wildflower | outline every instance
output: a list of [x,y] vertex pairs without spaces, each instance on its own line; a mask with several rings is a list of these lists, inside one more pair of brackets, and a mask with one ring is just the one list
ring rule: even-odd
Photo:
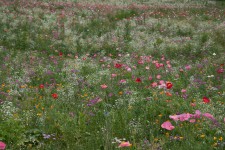
[[157,82],[153,82],[151,85],[152,87],[156,87],[157,86]]
[[40,89],[43,89],[44,87],[43,83],[42,85],[41,83],[39,86]]
[[156,78],[159,79],[161,78],[161,75],[157,75]]
[[186,93],[186,89],[182,89],[181,91],[182,93]]
[[136,78],[135,82],[136,81],[138,83],[142,82],[141,81],[141,79],[140,78]]
[[62,57],[63,55],[63,53],[61,52],[59,52],[59,56]]
[[117,64],[113,65],[116,67],[114,68],[121,68],[122,66],[122,64],[115,63]]
[[57,93],[53,93],[52,96],[55,100],[56,99],[58,98],[58,94]]
[[202,138],[204,138],[206,136],[203,134],[199,136]]
[[190,65],[186,65],[185,68],[186,70],[190,70],[191,68],[191,66]]
[[217,73],[220,74],[224,72],[224,69],[222,68],[218,69],[217,68]]
[[168,121],[164,122],[161,126],[163,128],[168,130],[172,130],[176,127],[172,126],[172,125],[170,121]]
[[190,121],[188,122],[193,123],[197,121],[194,119],[190,119]]
[[133,145],[128,142],[130,141],[126,142],[121,142],[119,146],[119,148],[124,147],[131,147]]
[[117,76],[117,74],[111,74],[111,75],[113,78]]
[[101,85],[102,90],[103,89],[107,89],[105,88],[109,87],[105,84]]
[[196,105],[196,103],[191,103],[190,105],[193,107],[197,106]]
[[126,81],[127,80],[124,79],[120,80],[119,84],[120,83],[126,83]]
[[167,82],[166,85],[167,89],[171,89],[173,85],[171,82]]
[[6,144],[4,142],[0,141],[0,150],[4,150],[6,146]]
[[167,97],[168,96],[172,96],[173,95],[169,92],[166,92]]
[[206,97],[203,97],[203,102],[205,103],[209,103],[210,101],[210,99]]
[[223,139],[223,137],[220,137],[219,140],[222,141]]
[[214,116],[209,113],[205,113],[202,115],[212,120],[215,120],[215,118],[213,117]]

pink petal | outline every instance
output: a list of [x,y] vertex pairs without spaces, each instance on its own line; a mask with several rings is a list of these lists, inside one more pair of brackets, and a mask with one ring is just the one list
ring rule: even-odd
[[4,150],[6,146],[6,144],[5,143],[0,141],[0,150]]
[[172,130],[176,127],[172,126],[172,123],[171,125],[170,121],[168,121],[164,122],[161,126],[163,128],[168,130]]
[[202,115],[212,120],[215,120],[215,118],[213,117],[214,116],[209,113],[206,113]]
[[189,123],[190,122],[193,123],[197,121],[194,119],[190,119]]
[[121,142],[119,146],[119,148],[122,147],[129,147],[133,145],[128,142],[130,141],[126,142]]

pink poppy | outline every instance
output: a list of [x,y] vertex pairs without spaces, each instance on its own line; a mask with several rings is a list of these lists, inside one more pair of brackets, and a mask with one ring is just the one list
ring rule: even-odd
[[119,146],[119,148],[124,147],[131,147],[133,145],[128,142],[130,141],[126,142],[121,142]]
[[173,130],[175,128],[171,123],[170,121],[168,121],[164,122],[161,126],[163,128],[169,130]]

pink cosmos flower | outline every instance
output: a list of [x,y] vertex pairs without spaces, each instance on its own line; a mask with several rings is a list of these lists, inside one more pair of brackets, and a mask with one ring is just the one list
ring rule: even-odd
[[171,123],[170,121],[168,121],[164,122],[161,126],[163,128],[169,130],[173,130],[175,128]]
[[193,114],[194,118],[200,118],[201,113],[200,110],[196,110],[194,116]]
[[152,76],[150,76],[149,75],[148,80],[152,80]]
[[157,82],[153,82],[151,85],[152,87],[156,87],[157,86]]
[[186,65],[185,68],[186,70],[190,70],[191,69],[191,65]]
[[124,79],[120,80],[119,84],[120,83],[126,83],[126,81],[127,80]]
[[212,120],[215,120],[215,118],[213,117],[214,116],[209,113],[205,113],[202,115]]
[[4,150],[6,146],[6,144],[4,142],[0,141],[0,150]]
[[196,106],[196,103],[191,103],[191,106],[194,107]]
[[187,114],[183,114],[179,115],[180,122],[181,121],[185,121],[192,117],[192,115],[188,113]]
[[121,142],[119,146],[119,148],[124,147],[131,147],[133,145],[128,142],[130,141],[126,142]]
[[186,89],[182,89],[181,91],[182,93],[186,93]]
[[159,69],[161,67],[159,63],[155,63],[156,68]]
[[190,122],[191,123],[195,123],[196,121],[196,119],[190,119],[189,123]]
[[101,87],[102,89],[106,89],[108,86],[106,84],[102,84]]
[[170,115],[169,118],[175,120],[173,121],[178,121],[179,120],[179,116],[177,115]]
[[157,75],[156,78],[159,79],[161,78],[161,75]]
[[117,76],[117,74],[111,74],[111,75],[113,78]]

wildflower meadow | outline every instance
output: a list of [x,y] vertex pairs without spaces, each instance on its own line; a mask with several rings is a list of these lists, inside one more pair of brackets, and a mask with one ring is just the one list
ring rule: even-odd
[[0,0],[0,150],[131,150],[225,150],[225,1],[221,0],[85,0]]

